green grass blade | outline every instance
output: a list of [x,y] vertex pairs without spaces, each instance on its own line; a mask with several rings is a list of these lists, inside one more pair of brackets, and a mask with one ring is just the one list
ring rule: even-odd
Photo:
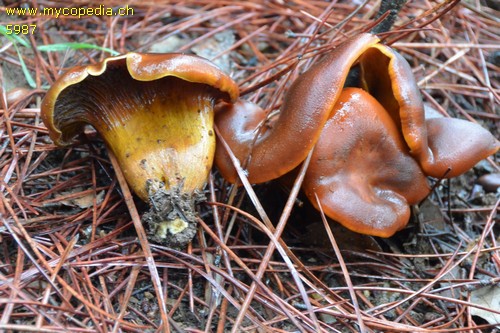
[[108,48],[102,47],[95,45],[86,43],[70,42],[65,43],[59,43],[55,44],[43,45],[37,47],[38,50],[44,52],[58,52],[65,51],[69,49],[73,49],[75,50],[82,49],[93,49],[109,53],[114,56],[121,54],[114,50]]
[[36,88],[36,84],[25,63],[22,55],[16,43],[13,43],[14,46],[18,55],[22,70],[26,79],[28,83],[31,88]]

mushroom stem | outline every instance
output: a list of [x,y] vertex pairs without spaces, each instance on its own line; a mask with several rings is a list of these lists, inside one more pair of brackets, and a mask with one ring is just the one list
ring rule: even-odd
[[[205,184],[212,166],[215,149],[215,136],[213,131],[214,107],[215,98],[211,87],[203,84],[197,84],[170,77],[148,82],[135,81],[129,76],[106,79],[91,77],[78,86],[69,87],[60,95],[61,101],[65,100],[65,95],[77,94],[90,89],[96,93],[108,92],[117,79],[126,82],[128,98],[126,103],[122,94],[110,95],[105,104],[99,103],[87,108],[93,111],[82,114],[80,120],[76,114],[74,120],[92,124],[103,138],[107,146],[114,154],[130,187],[142,200],[151,204],[151,209],[143,218],[150,226],[151,237],[157,241],[164,241],[171,235],[170,243],[183,243],[174,238],[182,236],[181,232],[188,230],[189,223],[194,223],[195,205],[201,198],[200,192]],[[69,104],[63,105],[55,105],[61,112],[73,110],[79,106]],[[189,235],[181,238],[192,238],[195,229],[189,231]]]
[[[132,110],[121,110],[121,105],[115,104],[115,112],[123,114],[120,126],[110,126],[102,128],[102,124],[95,126],[117,158],[128,182],[135,193],[143,200],[147,202],[161,182],[166,190],[183,184],[183,192],[187,193],[202,189],[205,183],[212,165],[215,148],[215,137],[213,133],[213,108],[214,100],[209,94],[205,93],[206,86],[190,84],[189,88],[185,87],[186,83],[176,79],[170,86],[148,99],[148,103],[139,105]],[[147,88],[144,93],[148,92]]]

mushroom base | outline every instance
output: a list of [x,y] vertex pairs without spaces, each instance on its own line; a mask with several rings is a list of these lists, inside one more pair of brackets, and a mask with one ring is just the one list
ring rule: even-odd
[[187,194],[183,190],[183,183],[167,190],[164,186],[154,186],[155,190],[150,192],[149,198],[150,204],[150,208],[143,216],[141,221],[147,225],[148,239],[153,242],[172,247],[183,247],[189,243],[195,235],[197,227],[195,205],[206,200],[202,192],[197,190]]

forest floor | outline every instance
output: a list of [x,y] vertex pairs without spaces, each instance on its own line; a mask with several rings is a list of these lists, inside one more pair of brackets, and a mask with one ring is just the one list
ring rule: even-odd
[[[484,175],[499,175],[498,156],[491,156],[461,176],[448,180],[428,179],[434,189],[425,201],[413,207],[411,220],[405,228],[388,239],[357,234],[321,217],[296,185],[275,181],[253,186],[231,187],[214,167],[205,190],[207,201],[198,205],[198,227],[194,240],[185,247],[174,249],[137,237],[145,233],[139,219],[148,206],[130,193],[100,137],[91,127],[72,146],[58,147],[51,140],[40,116],[41,101],[56,78],[73,66],[97,63],[110,56],[132,52],[191,52],[211,60],[239,84],[242,99],[253,101],[269,112],[278,112],[292,80],[341,42],[375,27],[380,1],[210,1],[130,1],[126,8],[122,1],[38,1],[18,2],[4,0],[0,5],[0,332],[257,332],[499,332],[500,326],[500,229],[497,223],[500,192]],[[382,41],[402,54],[411,65],[428,113],[475,121],[498,137],[499,114],[500,16],[494,3],[479,1],[417,1],[409,1],[402,9],[391,31],[381,34]],[[57,8],[76,14],[76,8],[95,8],[95,15],[39,15],[43,8]],[[15,9],[38,8],[38,15],[10,11]],[[112,10],[113,15],[96,15],[98,8]]]

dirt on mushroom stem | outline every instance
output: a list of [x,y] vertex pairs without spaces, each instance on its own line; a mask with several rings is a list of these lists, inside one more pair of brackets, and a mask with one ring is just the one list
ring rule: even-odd
[[192,240],[196,233],[197,228],[196,215],[197,217],[196,205],[206,200],[204,193],[200,190],[195,190],[192,192],[185,192],[183,188],[184,184],[183,180],[179,180],[178,184],[170,188],[166,188],[163,183],[156,183],[152,181],[148,181],[148,194],[150,205],[149,209],[142,217],[142,222],[148,226],[148,237],[151,241],[175,248],[184,246]]

